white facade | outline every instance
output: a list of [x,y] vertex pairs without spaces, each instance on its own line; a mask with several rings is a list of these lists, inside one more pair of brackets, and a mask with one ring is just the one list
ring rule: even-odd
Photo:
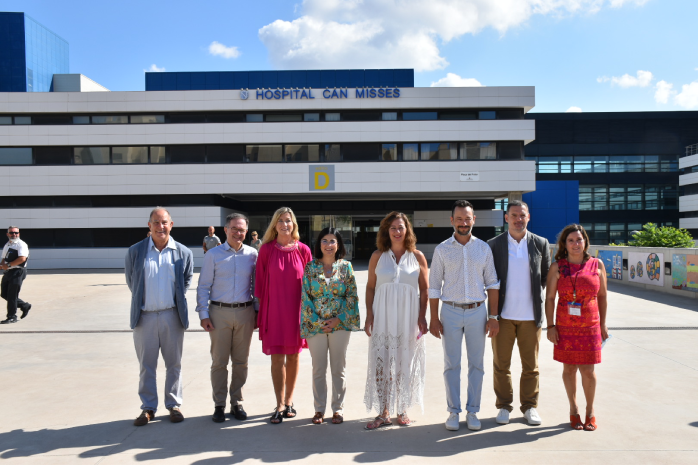
[[[228,199],[254,201],[262,199],[282,205],[289,201],[344,201],[399,200],[421,201],[450,199],[491,200],[535,190],[535,162],[521,159],[419,161],[243,163],[40,165],[0,166],[0,197],[118,196],[125,198],[171,195],[218,195]],[[495,119],[487,120],[257,122],[234,123],[144,124],[0,125],[0,148],[23,147],[53,147],[174,146],[187,144],[298,144],[519,142],[528,143],[535,139],[535,121],[520,119]],[[245,101],[239,90],[132,92],[0,93],[0,113],[17,116],[42,114],[97,115],[125,114],[158,115],[175,112],[237,111],[250,113],[272,111],[320,112],[360,110],[411,111],[453,109],[519,109],[526,112],[534,106],[534,87],[476,87],[468,88],[400,88],[400,99],[320,99],[323,89],[312,89],[315,99],[255,100],[255,89]],[[0,208],[0,224],[13,224],[25,229],[138,228],[145,230],[149,208],[122,206],[106,207]],[[37,268],[109,268],[122,266],[123,247],[103,248],[96,245],[91,248],[33,248],[31,266]],[[175,225],[172,234],[177,239],[177,227],[200,228],[202,239],[208,225],[221,225],[232,208],[211,205],[169,206]],[[412,211],[416,227],[448,228],[450,211],[439,209]],[[334,191],[311,189],[310,165],[334,166]],[[478,227],[497,227],[503,225],[502,212],[476,208]],[[439,241],[420,242],[420,248],[429,256]],[[333,215],[332,211],[318,211],[317,215]]]
[[[679,159],[679,169],[684,169],[694,171],[679,176],[679,185],[684,187],[695,186],[694,189],[698,188],[698,152],[698,144],[687,148],[687,153],[695,153]],[[684,195],[679,197],[679,212],[693,216],[679,219],[679,228],[690,229],[698,229],[698,194]]]

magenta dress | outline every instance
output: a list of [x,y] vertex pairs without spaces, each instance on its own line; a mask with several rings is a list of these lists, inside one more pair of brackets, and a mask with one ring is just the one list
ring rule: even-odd
[[297,241],[294,247],[283,247],[274,241],[262,245],[259,252],[256,268],[255,293],[260,303],[258,316],[259,336],[264,354],[293,354],[301,352],[303,347],[307,347],[306,341],[300,337],[301,300],[303,275],[306,264],[313,259],[309,247]]

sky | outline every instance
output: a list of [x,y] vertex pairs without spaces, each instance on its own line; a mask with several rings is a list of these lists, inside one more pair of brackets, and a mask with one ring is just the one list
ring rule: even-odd
[[117,2],[34,0],[0,0],[0,11],[23,11],[70,43],[70,73],[82,73],[113,91],[144,90],[144,71],[197,71],[366,68],[414,68],[416,86],[506,86],[529,85],[536,86],[536,112],[680,111],[698,109],[698,0],[306,0],[297,3],[277,0],[240,1],[124,0]]

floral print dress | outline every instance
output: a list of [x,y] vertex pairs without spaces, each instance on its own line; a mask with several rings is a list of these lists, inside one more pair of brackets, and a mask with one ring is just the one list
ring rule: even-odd
[[316,259],[306,264],[303,280],[301,323],[301,338],[307,339],[317,334],[323,334],[322,327],[324,321],[331,318],[339,318],[340,322],[332,331],[358,331],[360,327],[360,316],[356,283],[351,263],[342,259],[335,261],[333,265],[333,273],[328,283],[324,274],[323,263]]

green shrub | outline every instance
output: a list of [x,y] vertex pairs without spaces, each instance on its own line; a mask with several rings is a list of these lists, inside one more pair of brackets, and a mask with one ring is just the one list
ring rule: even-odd
[[629,245],[640,247],[655,247],[678,248],[692,248],[696,246],[691,235],[687,230],[670,227],[658,227],[653,223],[648,223],[643,226],[643,230],[638,232],[633,235],[633,240],[629,241]]

